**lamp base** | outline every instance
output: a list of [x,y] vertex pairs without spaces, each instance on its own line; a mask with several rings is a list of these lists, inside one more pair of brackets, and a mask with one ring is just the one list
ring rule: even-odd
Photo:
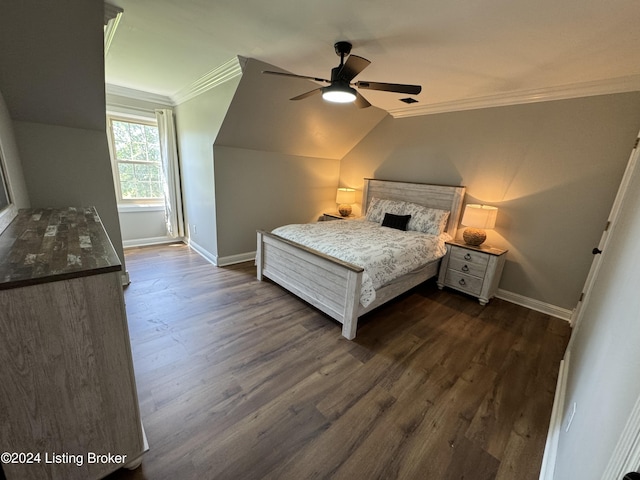
[[352,212],[352,208],[351,205],[347,204],[340,204],[338,207],[338,212],[339,212],[341,216],[346,217],[350,216]]
[[474,246],[480,246],[486,239],[486,232],[482,229],[469,227],[464,230],[463,234],[463,238],[466,244]]

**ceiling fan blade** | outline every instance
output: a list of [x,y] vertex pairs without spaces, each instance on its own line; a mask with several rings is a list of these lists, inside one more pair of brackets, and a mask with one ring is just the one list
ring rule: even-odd
[[356,92],[356,99],[353,103],[359,108],[366,108],[371,106],[371,105],[360,93]]
[[344,79],[345,81],[349,82],[363,70],[372,62],[362,57],[355,55],[350,55],[347,59],[342,68],[338,74],[338,78]]
[[309,76],[306,76],[289,73],[282,72],[268,71],[262,71],[263,74],[267,74],[283,76],[295,78],[306,79],[326,83],[331,83],[331,81],[326,79]]
[[289,99],[292,100],[301,100],[309,97],[319,93],[322,91],[322,87],[307,92]]
[[372,82],[364,81],[360,81],[355,83],[358,88],[376,90],[400,93],[414,95],[418,95],[421,91],[421,85],[414,85],[398,84],[388,83]]

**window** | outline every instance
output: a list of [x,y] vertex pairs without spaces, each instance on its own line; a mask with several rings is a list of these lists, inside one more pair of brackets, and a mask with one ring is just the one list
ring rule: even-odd
[[143,121],[112,117],[108,117],[109,133],[118,203],[129,204],[157,204],[163,201],[163,182],[158,129],[154,121]]

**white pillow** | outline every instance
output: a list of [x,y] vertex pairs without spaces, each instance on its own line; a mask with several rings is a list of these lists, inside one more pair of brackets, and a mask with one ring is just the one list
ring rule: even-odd
[[405,203],[403,215],[412,215],[407,226],[407,230],[416,231],[434,235],[440,235],[445,231],[450,211],[431,208],[412,203]]
[[405,202],[386,199],[380,199],[373,197],[367,209],[366,220],[378,223],[382,223],[385,213],[390,213],[398,215],[404,214],[403,213]]

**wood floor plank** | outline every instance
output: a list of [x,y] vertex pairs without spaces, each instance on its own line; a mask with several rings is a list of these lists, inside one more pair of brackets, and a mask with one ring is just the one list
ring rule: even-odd
[[218,269],[183,244],[126,250],[126,261],[132,281],[125,294],[141,413],[150,446],[139,469],[116,471],[109,479],[147,480],[184,479],[280,480],[327,479],[477,480],[538,479],[559,364],[571,331],[565,322],[495,298],[483,308],[475,299],[449,290],[440,291],[431,280],[364,316],[354,342],[341,337],[341,325],[269,281],[257,282],[253,262]]

